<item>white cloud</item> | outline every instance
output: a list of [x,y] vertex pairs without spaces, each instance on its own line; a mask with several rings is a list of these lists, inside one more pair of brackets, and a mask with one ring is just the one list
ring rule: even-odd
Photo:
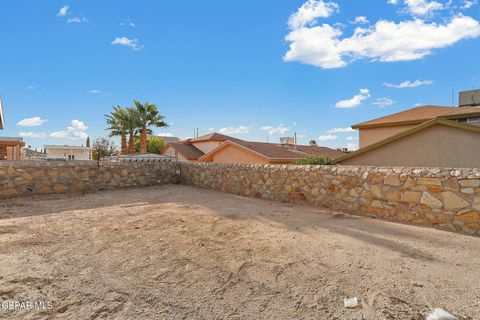
[[101,93],[101,91],[97,89],[92,89],[88,91],[89,93],[93,94],[97,94]]
[[245,126],[241,126],[237,127],[229,127],[221,128],[219,131],[219,133],[224,134],[245,134],[249,133],[249,128]]
[[333,128],[326,131],[328,133],[342,133],[351,132],[355,132],[355,130],[350,127],[346,127],[344,128]]
[[175,136],[171,133],[161,133],[157,135],[160,137],[173,137]]
[[345,139],[348,141],[358,141],[359,139],[359,138],[354,136],[350,136]]
[[463,9],[469,9],[474,6],[477,5],[478,1],[479,0],[465,0],[463,5],[462,8]]
[[401,89],[406,88],[413,88],[426,85],[432,85],[434,81],[430,80],[419,80],[411,81],[407,80],[399,84],[385,83],[384,84],[385,87]]
[[214,129],[216,128],[212,127],[208,129],[207,132],[213,132],[216,130]]
[[406,11],[412,15],[417,16],[430,16],[432,15],[434,11],[444,9],[444,5],[440,3],[435,1],[425,0],[405,0],[406,10]]
[[396,103],[397,102],[387,97],[383,97],[385,98],[377,98],[375,102],[373,102],[373,104],[381,108],[383,108],[392,105]]
[[358,145],[354,143],[348,143],[347,145],[347,149],[350,151],[354,151],[358,149]]
[[28,86],[24,89],[28,90],[32,90],[35,89],[35,86]]
[[350,99],[342,100],[336,103],[335,107],[344,109],[347,108],[353,108],[360,105],[362,102],[370,97],[370,93],[368,89],[360,89],[360,94],[356,95]]
[[335,135],[320,135],[317,139],[317,140],[322,141],[328,141],[335,140],[339,137]]
[[291,24],[291,31],[285,38],[290,44],[289,49],[284,57],[284,61],[296,61],[324,68],[339,68],[360,59],[369,59],[373,61],[389,62],[418,60],[430,55],[432,50],[450,46],[463,39],[480,37],[480,23],[472,17],[457,15],[442,23],[433,22],[429,23],[420,19],[398,22],[379,20],[373,25],[366,27],[357,27],[352,35],[342,37],[343,33],[342,29],[326,23],[319,25],[313,25],[317,20],[311,21],[309,26],[302,26],[298,24]]
[[59,16],[63,17],[67,15],[69,8],[69,6],[67,5],[65,5],[61,8],[60,8],[57,14],[57,16]]
[[126,26],[131,27],[133,28],[136,27],[136,24],[130,21],[126,21],[128,22],[122,22],[118,25],[122,26]]
[[88,19],[84,17],[72,17],[74,18],[70,18],[65,22],[68,23],[77,23],[88,22]]
[[325,2],[322,0],[307,0],[297,11],[297,12],[291,15],[288,22],[291,29],[300,28],[310,24],[315,23],[316,19],[328,17],[339,10],[339,5],[333,2]]
[[280,124],[280,125],[276,127],[268,126],[264,126],[260,128],[260,129],[264,131],[268,131],[269,135],[282,134],[282,135],[289,131],[290,130],[282,125],[284,124]]
[[88,128],[85,124],[85,123],[79,120],[72,120],[71,122],[71,126],[68,126],[65,130],[53,132],[48,136],[55,138],[76,139],[85,139],[89,136],[88,135],[86,131]]
[[399,1],[400,0],[388,0],[388,3],[393,5],[397,5]]
[[354,20],[354,21],[350,22],[353,24],[366,24],[370,22],[365,16],[357,16]]
[[130,48],[134,51],[138,51],[142,50],[144,46],[139,44],[138,39],[130,39],[126,37],[116,37],[112,42],[111,44],[114,45],[120,45],[125,46]]
[[47,134],[46,132],[32,132],[28,131],[28,132],[23,131],[19,133],[19,136],[29,138],[44,138],[48,135]]
[[40,126],[47,122],[48,121],[47,119],[43,119],[40,117],[36,116],[36,117],[27,118],[22,120],[18,122],[17,123],[18,126],[29,127]]

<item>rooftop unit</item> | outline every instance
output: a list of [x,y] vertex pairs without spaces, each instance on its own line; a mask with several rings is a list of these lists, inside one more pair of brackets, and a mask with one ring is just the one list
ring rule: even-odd
[[281,137],[280,140],[281,145],[295,145],[295,138],[293,137]]
[[477,90],[464,91],[460,92],[459,95],[459,106],[462,107],[480,106],[480,89],[475,89]]

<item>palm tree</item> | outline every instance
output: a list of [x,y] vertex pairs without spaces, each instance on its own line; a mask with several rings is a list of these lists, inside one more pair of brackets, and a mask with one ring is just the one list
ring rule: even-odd
[[128,143],[128,154],[134,154],[136,153],[135,142],[135,137],[136,131],[139,126],[139,117],[138,110],[134,108],[127,108],[126,112],[127,110],[126,122],[125,124],[128,131],[129,136]]
[[165,116],[160,114],[156,106],[156,105],[146,102],[143,104],[138,101],[139,100],[134,100],[136,108],[137,114],[136,118],[138,127],[137,127],[140,131],[140,153],[147,153],[147,140],[149,131],[149,127],[158,127],[156,128],[164,127],[168,127],[168,124],[164,120]]
[[111,131],[110,132],[109,137],[117,136],[121,136],[121,154],[127,154],[127,143],[126,139],[128,118],[128,114],[127,110],[119,106],[115,106],[113,112],[106,116],[106,121],[109,126],[107,130]]

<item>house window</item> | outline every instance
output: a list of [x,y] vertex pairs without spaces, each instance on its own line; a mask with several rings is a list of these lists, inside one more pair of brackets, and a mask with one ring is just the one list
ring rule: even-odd
[[466,123],[467,122],[467,118],[463,118],[461,119],[457,119],[457,122],[462,123]]
[[471,117],[473,118],[469,118],[468,117],[467,122],[471,123],[469,122],[480,122],[480,117]]

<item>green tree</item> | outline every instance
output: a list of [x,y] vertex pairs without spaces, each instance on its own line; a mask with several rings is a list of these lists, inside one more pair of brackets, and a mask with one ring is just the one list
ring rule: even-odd
[[[164,149],[165,143],[164,139],[161,137],[149,137],[147,140],[147,152],[149,153],[160,154],[163,149]],[[136,136],[135,142],[136,152],[140,152],[141,145],[140,138]]]
[[317,144],[316,140],[312,140],[314,139],[310,140],[309,145],[312,146],[317,146]]
[[142,104],[138,100],[134,100],[135,105],[137,114],[136,115],[136,121],[137,127],[140,132],[140,153],[147,153],[148,141],[147,143],[149,128],[152,127],[160,128],[163,127],[168,127],[168,125],[164,120],[165,116],[160,114],[156,106],[156,105],[146,102]]
[[304,158],[299,160],[294,163],[297,165],[331,165],[332,163],[332,159],[325,155],[320,155],[322,156],[313,156]]
[[101,158],[109,156],[117,155],[118,153],[115,143],[107,138],[103,137],[98,137],[94,142],[92,146],[93,152],[92,156],[93,160],[97,160],[99,162]]
[[90,147],[90,137],[87,137],[86,142],[86,147]]

